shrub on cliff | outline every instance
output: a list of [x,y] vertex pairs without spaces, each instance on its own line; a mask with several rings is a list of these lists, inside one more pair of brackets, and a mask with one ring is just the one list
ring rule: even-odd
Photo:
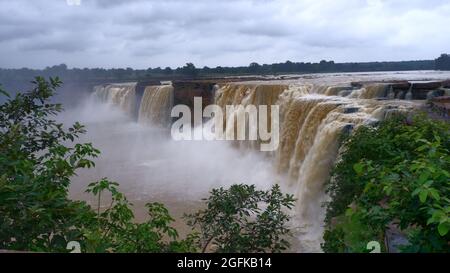
[[205,252],[210,248],[216,252],[234,253],[238,252],[242,253],[259,252],[279,252],[288,248],[290,243],[286,240],[290,232],[286,225],[289,220],[289,217],[286,211],[294,206],[294,199],[292,195],[288,195],[282,194],[278,185],[273,186],[272,189],[267,191],[257,190],[254,185],[238,184],[240,185],[233,185],[228,189],[221,188],[212,190],[210,196],[206,201],[206,209],[201,210],[194,214],[186,215],[189,225],[200,230],[201,240],[200,242],[202,251]]
[[[322,246],[325,252],[365,252],[368,241],[378,241],[383,245],[386,229],[396,227],[407,236],[409,243],[399,248],[401,252],[450,252],[450,217],[450,127],[448,123],[432,120],[423,115],[415,115],[412,119],[399,114],[382,122],[376,127],[361,127],[355,133],[344,140],[340,159],[332,171],[332,176],[326,188],[332,200],[327,205],[327,227],[324,237],[325,241]],[[384,245],[382,250],[388,249]]]

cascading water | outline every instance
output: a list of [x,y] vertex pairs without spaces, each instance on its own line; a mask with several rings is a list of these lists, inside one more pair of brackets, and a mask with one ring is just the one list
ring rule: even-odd
[[362,89],[355,90],[348,96],[349,98],[368,99],[379,98],[386,97],[387,89],[388,85],[386,84],[377,84],[375,85],[370,85],[360,88]]
[[[373,85],[355,90],[347,97],[336,96],[345,87],[304,85],[248,84],[240,84],[232,83],[221,87],[216,94],[216,103],[224,109],[226,105],[270,105],[275,103],[280,106],[280,144],[278,149],[274,154],[274,164],[279,173],[285,174],[285,180],[281,184],[296,195],[297,203],[294,217],[295,221],[297,240],[293,245],[293,249],[297,251],[319,252],[323,233],[323,224],[325,212],[322,205],[327,199],[324,189],[324,184],[329,178],[329,173],[338,155],[338,140],[341,132],[348,132],[355,127],[365,123],[370,123],[383,118],[386,113],[396,109],[400,111],[405,107],[396,102],[370,100],[366,99],[386,96],[387,85]],[[226,123],[235,122],[233,113],[227,113]]]
[[141,124],[156,125],[164,127],[168,127],[171,121],[170,114],[171,108],[173,104],[173,92],[174,88],[170,85],[162,85],[158,86],[149,86],[145,88],[143,96],[140,104],[138,118],[138,122]]
[[123,84],[116,84],[102,85],[94,87],[94,96],[99,99],[103,102],[112,104],[118,107],[130,116],[134,114],[136,106],[136,96],[135,91],[136,83],[125,83]]
[[[357,89],[350,86],[320,85],[309,83],[246,82],[222,84],[215,91],[215,103],[224,110],[224,125],[234,123],[237,112],[226,112],[226,105],[258,106],[263,105],[280,105],[280,141],[277,151],[263,154],[272,157],[273,165],[280,175],[282,181],[269,181],[279,182],[286,192],[294,193],[297,202],[293,217],[293,225],[296,237],[292,247],[292,251],[319,252],[323,234],[324,209],[322,205],[327,199],[324,189],[324,184],[329,178],[329,173],[338,155],[340,133],[351,131],[355,127],[382,119],[393,111],[402,111],[411,107],[408,102],[383,100],[379,101],[373,98],[390,97],[394,96],[393,91],[387,84],[373,84]],[[159,86],[149,86],[145,88],[139,108],[138,122],[144,124],[170,126],[170,110],[174,100],[174,89],[170,84]],[[112,85],[95,88],[95,94],[103,101],[115,104],[128,113],[133,113],[135,98],[135,85]],[[234,141],[235,146],[246,149],[259,147],[257,141]],[[235,127],[226,126],[226,134],[236,134]]]
[[[238,109],[230,113],[226,109],[226,105],[241,105],[245,107],[249,105],[253,105],[257,106],[262,105],[274,105],[278,99],[279,95],[288,88],[288,85],[273,85],[267,84],[263,85],[259,84],[227,84],[215,91],[215,104],[221,107],[224,113],[224,122],[225,134],[229,136],[236,136],[237,131],[236,130],[237,126],[230,126],[230,122],[232,123],[236,122],[236,115],[243,109]],[[237,141],[234,143],[241,147],[256,147],[257,141]],[[247,133],[249,130],[248,126],[256,126],[256,124],[249,124],[247,115],[246,118]],[[270,129],[270,118],[267,125]],[[270,115],[270,107],[268,110],[268,115]]]
[[406,101],[407,100],[411,100],[412,98],[412,92],[414,85],[414,83],[411,83],[408,91],[405,96]]

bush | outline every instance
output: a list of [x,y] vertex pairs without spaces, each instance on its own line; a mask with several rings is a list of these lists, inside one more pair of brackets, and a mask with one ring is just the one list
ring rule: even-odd
[[[86,202],[68,200],[68,190],[70,179],[77,169],[94,167],[94,163],[91,159],[97,157],[100,152],[89,143],[66,146],[62,143],[73,143],[79,135],[85,133],[84,127],[78,123],[67,129],[52,118],[63,109],[60,104],[53,104],[49,102],[61,82],[56,78],[48,81],[38,76],[33,83],[37,86],[28,93],[19,93],[0,106],[0,248],[4,249],[55,252],[66,252],[67,243],[71,241],[79,241],[83,251],[104,252],[104,251],[135,252],[193,251],[192,236],[184,241],[176,241],[178,234],[169,225],[173,220],[163,205],[155,203],[147,204],[150,218],[147,222],[140,224],[133,223],[134,217],[128,201],[117,189],[118,184],[104,179],[90,185],[88,191],[98,196],[99,203],[95,213]],[[103,191],[112,192],[112,202],[110,207],[100,213],[100,198]],[[8,93],[1,91],[3,95],[9,97]]]
[[364,245],[373,240],[383,241],[388,225],[398,227],[408,238],[409,243],[399,250],[407,252],[450,252],[449,240],[450,218],[450,201],[448,197],[450,193],[450,127],[448,123],[432,120],[421,114],[416,114],[412,119],[400,114],[382,122],[378,127],[361,127],[354,134],[343,141],[341,157],[334,168],[327,189],[332,201],[327,204],[327,229],[324,236],[325,242],[322,247],[327,252],[366,252]]
[[282,194],[278,185],[273,186],[271,190],[267,191],[262,191],[256,190],[254,185],[249,185],[241,184],[232,186],[226,190],[222,188],[212,190],[210,196],[206,201],[206,209],[187,216],[189,226],[200,228],[201,238],[201,248],[204,253],[213,245],[213,250],[217,252],[279,252],[288,248],[289,244],[285,237],[289,234],[289,229],[286,227],[289,217],[284,211],[286,209],[291,209],[295,203],[292,195],[286,195]]
[[[131,253],[182,252],[196,252],[195,243],[197,239],[195,234],[188,236],[186,240],[178,241],[178,232],[170,225],[174,220],[170,215],[168,211],[163,204],[157,203],[146,203],[149,219],[142,223],[135,223],[133,212],[131,208],[132,204],[128,201],[124,195],[118,191],[116,182],[110,182],[105,178],[89,185],[87,191],[98,197],[96,220],[94,225],[85,230],[83,243],[86,250],[90,252],[120,252]],[[102,211],[100,207],[102,195],[105,191],[111,193],[111,202],[108,208]]]
[[[68,195],[70,179],[78,169],[95,167],[93,160],[100,152],[89,143],[73,144],[79,136],[85,132],[85,127],[78,123],[67,129],[53,119],[62,109],[61,104],[53,104],[49,102],[61,82],[56,78],[48,81],[38,76],[34,82],[36,88],[26,93],[19,93],[12,99],[4,90],[0,93],[10,98],[0,106],[0,249],[48,252],[68,252],[66,248],[69,242],[78,241],[82,252],[198,252],[201,241],[196,231],[183,240],[179,240],[178,232],[170,225],[174,220],[162,203],[147,203],[148,219],[142,223],[136,223],[132,209],[132,205],[118,189],[119,184],[104,178],[99,181],[89,184],[87,191],[97,197],[97,204],[94,209],[85,202],[69,200]],[[282,208],[291,208],[293,201],[292,196],[281,194],[278,186],[274,186],[271,191],[257,191],[254,186],[242,185],[235,185],[228,190],[214,189],[207,203],[209,208],[192,215],[193,225],[199,224],[204,239],[209,241],[204,245],[204,250],[212,240],[219,245],[218,251],[224,252],[239,251],[281,251],[289,245],[281,236],[289,233],[285,225],[289,217],[282,212]],[[106,194],[111,195],[110,205],[105,209],[101,209],[102,197]],[[258,206],[263,204],[267,206],[263,212]],[[253,221],[248,220],[251,215],[257,218]],[[208,224],[218,225],[214,227],[207,227]]]

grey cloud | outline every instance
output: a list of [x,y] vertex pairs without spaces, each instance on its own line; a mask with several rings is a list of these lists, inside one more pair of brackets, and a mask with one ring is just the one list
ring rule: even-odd
[[0,67],[40,67],[55,63],[66,62],[69,66],[86,67],[133,67],[140,68],[162,66],[178,66],[192,60],[197,66],[246,65],[253,61],[267,63],[290,60],[295,61],[317,61],[321,59],[333,59],[337,61],[357,61],[384,60],[432,58],[447,50],[450,38],[446,33],[446,26],[450,25],[450,2],[443,0],[400,0],[396,1],[380,0],[301,0],[223,0],[82,0],[81,6],[67,6],[64,0],[0,0],[0,51],[7,53],[7,58],[0,59]]

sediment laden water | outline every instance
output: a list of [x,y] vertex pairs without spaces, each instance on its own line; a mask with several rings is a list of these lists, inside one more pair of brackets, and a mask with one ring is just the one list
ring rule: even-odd
[[[277,151],[273,154],[274,166],[280,174],[285,174],[286,179],[282,183],[297,199],[295,214],[297,228],[298,244],[294,244],[294,249],[302,251],[320,251],[320,244],[322,240],[325,210],[322,205],[327,199],[324,189],[324,184],[329,178],[329,173],[337,158],[339,146],[339,136],[343,133],[348,133],[354,128],[362,124],[375,122],[393,111],[404,111],[409,107],[401,105],[397,102],[379,101],[366,99],[386,96],[387,85],[371,86],[353,90],[345,97],[336,96],[346,88],[308,85],[255,85],[230,83],[220,88],[216,94],[216,104],[221,106],[241,104],[270,105],[275,103],[280,106],[280,144]],[[233,113],[227,113],[227,122],[234,118]]]
[[152,125],[156,125],[164,127],[168,127],[171,121],[170,114],[173,103],[173,87],[170,85],[161,85],[159,86],[149,86],[145,88],[143,96],[140,103],[138,118],[138,122],[141,124]]
[[[274,166],[285,179],[281,183],[288,191],[294,194],[297,201],[294,219],[298,241],[294,241],[293,250],[297,251],[318,252],[322,241],[325,210],[322,205],[327,199],[324,189],[325,182],[329,179],[331,169],[338,156],[339,145],[338,141],[341,133],[348,133],[357,126],[375,122],[395,111],[406,111],[412,107],[408,102],[394,101],[379,101],[371,98],[392,97],[392,92],[386,84],[372,85],[360,88],[333,86],[315,86],[311,84],[300,84],[296,85],[261,83],[230,83],[218,87],[215,93],[215,104],[221,106],[225,114],[224,125],[235,121],[236,113],[227,113],[225,105],[280,105],[280,143],[277,151],[268,154],[273,157]],[[168,86],[150,86],[146,88],[140,104],[138,121],[145,124],[168,124],[170,111],[173,101],[173,87]],[[134,87],[113,85],[98,88],[95,93],[104,100],[118,105],[126,111],[130,111],[134,97]],[[236,146],[243,148],[255,147],[258,141],[235,141]],[[228,135],[237,133],[225,131]]]
[[[249,105],[253,105],[257,106],[261,105],[265,105],[269,106],[266,114],[270,117],[271,114],[270,105],[275,105],[281,93],[289,87],[287,85],[253,84],[227,84],[217,89],[215,93],[215,103],[222,108],[224,115],[224,122],[225,134],[231,139],[236,139],[237,135],[237,126],[231,126],[231,123],[237,122],[237,116],[239,111],[245,110],[242,108],[230,113],[226,109],[226,105],[242,105],[244,108]],[[247,147],[255,148],[259,143],[259,141],[235,141],[234,144],[241,147]],[[246,116],[246,129],[247,135],[250,130],[249,126],[257,126],[257,124],[248,122],[248,116]],[[270,118],[269,117],[268,119],[267,128],[271,128]]]
[[116,84],[102,85],[94,87],[94,95],[103,102],[109,103],[115,105],[121,109],[130,116],[134,115],[136,107],[136,96],[135,91],[136,83],[126,83],[124,84]]

